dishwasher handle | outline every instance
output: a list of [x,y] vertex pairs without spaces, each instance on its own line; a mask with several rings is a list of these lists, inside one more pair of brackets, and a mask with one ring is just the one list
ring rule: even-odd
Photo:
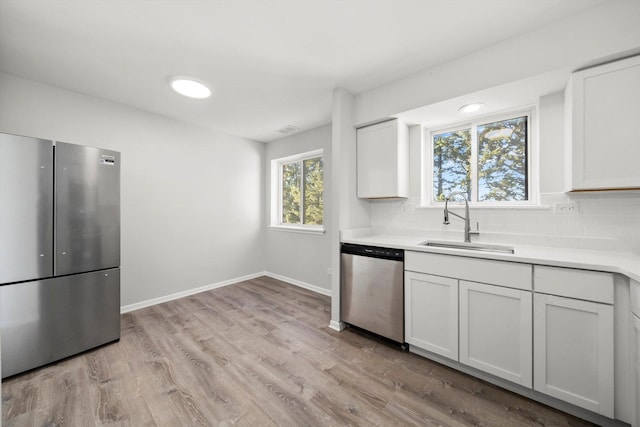
[[404,261],[404,250],[400,249],[361,245],[346,243],[341,244],[341,253],[377,258],[399,261]]

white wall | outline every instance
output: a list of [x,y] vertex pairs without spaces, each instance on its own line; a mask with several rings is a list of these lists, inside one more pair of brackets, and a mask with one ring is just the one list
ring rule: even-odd
[[[490,242],[618,251],[640,253],[640,192],[586,193],[563,194],[563,160],[564,100],[562,92],[541,97],[539,104],[539,170],[542,207],[537,209],[471,208],[471,217],[473,228],[478,221],[481,233],[477,240]],[[421,179],[420,162],[420,136],[419,127],[414,127],[411,132],[410,155],[411,194],[408,201],[385,201],[371,202],[371,226],[377,228],[388,228],[420,231],[424,233],[454,232],[460,234],[456,238],[462,239],[463,222],[454,218],[448,226],[443,225],[442,208],[419,208]],[[579,211],[574,214],[562,214],[554,212],[553,203],[571,201],[578,203]]]
[[560,70],[572,71],[576,68],[586,66],[622,53],[640,53],[640,26],[637,21],[640,16],[640,1],[612,1],[564,20],[557,21],[547,26],[523,35],[506,40],[471,54],[423,71],[356,96],[355,100],[354,123],[359,124],[367,123],[420,107],[551,71]]
[[268,143],[265,148],[265,172],[264,176],[265,200],[265,222],[269,225],[271,212],[271,160],[323,148],[324,196],[324,221],[325,233],[321,235],[300,233],[271,229],[266,232],[265,243],[266,269],[269,272],[328,292],[331,287],[331,279],[327,272],[331,265],[331,259],[330,230],[333,225],[330,213],[332,203],[331,172],[331,124],[317,128]]
[[[614,1],[603,5],[521,36],[501,42],[471,54],[355,96],[352,110],[342,115],[358,125],[368,123],[431,104],[545,73],[559,71],[567,74],[576,68],[640,52],[640,1]],[[619,193],[563,194],[564,163],[563,158],[564,124],[562,92],[541,97],[539,104],[540,167],[539,182],[543,209],[472,209],[472,221],[480,221],[481,239],[497,241],[505,240],[515,243],[640,252],[640,196],[637,192]],[[370,226],[441,232],[456,230],[462,233],[462,225],[454,221],[448,228],[442,225],[442,210],[434,208],[426,209],[416,208],[420,203],[420,132],[413,129],[410,149],[411,197],[408,201],[370,201]],[[554,203],[569,200],[578,202],[580,212],[570,215],[555,214],[551,208]],[[353,165],[341,164],[342,173],[346,174]],[[334,122],[338,113],[334,107]]]
[[121,189],[122,306],[128,305],[264,271],[263,175],[264,145],[260,143],[212,131],[112,103],[0,73],[0,132],[39,137],[116,150],[122,152]]

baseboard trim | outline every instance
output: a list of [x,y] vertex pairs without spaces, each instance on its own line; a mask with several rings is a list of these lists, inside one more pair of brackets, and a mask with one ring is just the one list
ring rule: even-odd
[[331,290],[327,289],[291,278],[273,273],[264,271],[260,272],[219,282],[184,291],[179,292],[160,297],[147,300],[132,304],[126,305],[121,307],[121,314],[127,313],[133,311],[158,304],[174,300],[210,290],[261,277],[266,276],[318,293],[327,296],[331,296]]
[[331,296],[332,293],[331,290],[314,285],[301,281],[284,276],[269,272],[265,272],[264,275],[302,288],[327,296]]
[[253,279],[267,275],[267,272],[259,272],[253,274],[235,278],[203,286],[196,288],[167,295],[161,297],[155,298],[124,306],[121,307],[121,314],[137,310],[143,308],[193,295],[199,293],[244,281]]
[[334,320],[331,320],[329,326],[329,328],[335,330],[339,332],[345,329],[345,325],[343,322]]

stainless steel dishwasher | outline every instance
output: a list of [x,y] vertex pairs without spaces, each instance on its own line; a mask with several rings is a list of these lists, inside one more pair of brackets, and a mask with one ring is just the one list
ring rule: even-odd
[[355,326],[399,343],[404,344],[404,250],[349,244],[344,243],[341,247],[341,320],[349,325]]

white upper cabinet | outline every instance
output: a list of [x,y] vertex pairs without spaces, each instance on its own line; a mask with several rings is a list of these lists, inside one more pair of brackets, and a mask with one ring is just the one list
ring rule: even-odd
[[408,137],[407,126],[397,120],[389,121],[357,129],[357,197],[362,198],[408,198]]
[[595,190],[640,188],[640,168],[637,163],[640,156],[640,133],[635,127],[640,117],[640,55],[630,58],[587,69],[573,73],[565,92],[566,124],[565,180],[567,190]]

